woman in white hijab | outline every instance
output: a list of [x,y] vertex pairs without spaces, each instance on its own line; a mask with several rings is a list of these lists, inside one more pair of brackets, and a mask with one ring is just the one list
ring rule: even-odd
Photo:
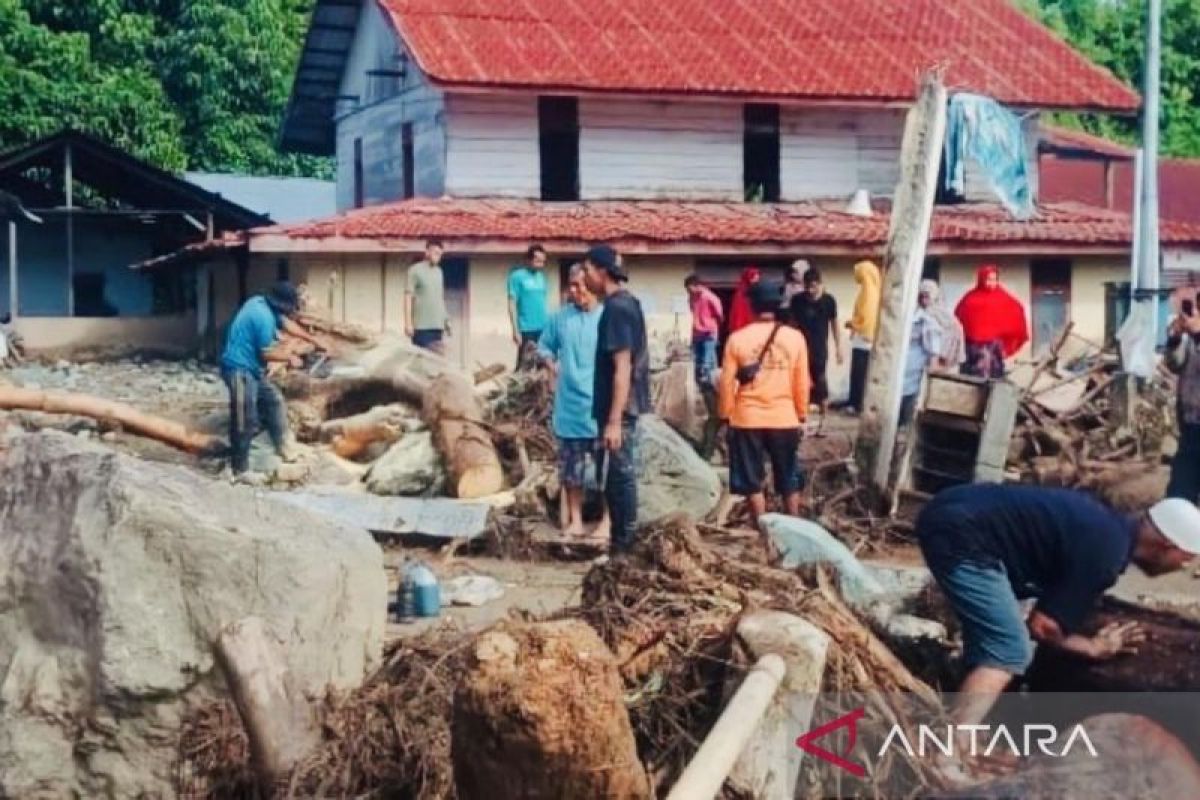
[[944,305],[939,284],[931,279],[926,279],[921,282],[919,292],[924,310],[935,319],[941,329],[941,346],[934,366],[941,369],[955,369],[965,361],[964,335],[962,325],[954,314]]

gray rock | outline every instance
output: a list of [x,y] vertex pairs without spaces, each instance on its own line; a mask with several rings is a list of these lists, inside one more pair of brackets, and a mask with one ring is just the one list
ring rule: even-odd
[[852,607],[863,609],[884,599],[886,595],[885,589],[872,571],[858,560],[846,546],[820,525],[811,521],[779,514],[766,514],[760,520],[760,527],[781,552],[783,559],[780,566],[787,569],[794,569],[802,565],[824,563],[831,565],[836,571],[842,596]]
[[423,496],[432,491],[443,477],[443,467],[429,432],[408,433],[389,448],[385,454],[372,465],[365,479],[368,490],[376,495],[395,496]]
[[944,643],[948,638],[948,632],[945,626],[936,621],[905,614],[892,614],[884,624],[884,629],[888,638],[904,640],[917,640],[928,639]]
[[655,415],[644,415],[639,424],[638,523],[644,524],[674,513],[684,512],[696,519],[704,518],[715,509],[722,495],[722,484],[717,474],[676,431]]
[[328,686],[353,689],[379,661],[386,622],[387,585],[380,549],[365,531],[339,525],[247,490],[204,479],[189,470],[133,459],[58,433],[18,436],[0,458],[0,676],[0,797],[174,797],[173,774],[181,722],[189,711],[227,693],[210,647],[224,626],[254,614],[267,621],[301,690],[318,695]]
[[277,454],[269,436],[265,433],[261,433],[252,440],[249,458],[249,471],[270,475],[274,474],[282,464],[282,460]]

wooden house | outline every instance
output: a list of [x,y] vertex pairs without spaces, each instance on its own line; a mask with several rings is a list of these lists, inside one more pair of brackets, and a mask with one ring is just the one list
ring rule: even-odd
[[[879,258],[887,235],[889,202],[898,176],[904,118],[922,69],[942,65],[949,87],[986,93],[1026,116],[1028,158],[1036,187],[1039,112],[1050,109],[1133,115],[1140,104],[1136,93],[1074,51],[1007,0],[792,0],[601,0],[586,4],[551,0],[444,2],[436,0],[318,0],[281,135],[285,148],[336,156],[339,214],[310,223],[263,228],[226,241],[227,257],[208,263],[216,279],[209,317],[220,324],[250,289],[285,271],[334,317],[399,331],[405,271],[430,236],[445,240],[448,291],[455,320],[455,354],[469,364],[513,360],[504,297],[506,273],[531,241],[551,250],[554,279],[593,241],[609,241],[622,250],[657,341],[688,335],[683,278],[695,270],[726,292],[746,265],[780,271],[798,257],[820,267],[840,305],[848,310],[855,296],[850,267],[859,258]],[[971,172],[965,197],[946,197],[935,213],[927,272],[941,278],[952,303],[971,285],[977,265],[998,263],[1005,283],[1032,308],[1035,347],[1044,346],[1068,317],[1084,335],[1103,336],[1104,284],[1127,276],[1132,226],[1125,212],[1075,203],[1043,203],[1033,221],[1015,222],[992,200],[980,175]],[[1164,223],[1164,247],[1187,250],[1200,246],[1200,227]],[[871,216],[847,214],[847,201],[861,189],[875,198]],[[160,269],[198,254],[161,260]]]

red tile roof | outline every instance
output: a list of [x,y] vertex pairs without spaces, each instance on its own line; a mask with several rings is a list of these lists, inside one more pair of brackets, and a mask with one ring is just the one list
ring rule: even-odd
[[1042,124],[1041,129],[1041,143],[1044,150],[1059,151],[1081,154],[1090,154],[1098,157],[1116,160],[1133,160],[1135,153],[1134,148],[1083,131]]
[[[653,201],[587,201],[559,203],[509,199],[440,199],[408,200],[359,210],[312,223],[257,229],[253,236],[282,236],[292,239],[370,239],[419,240],[433,236],[463,245],[473,242],[512,243],[512,249],[531,240],[570,243],[609,241],[630,249],[698,245],[744,248],[759,245],[826,247],[832,249],[879,248],[886,242],[889,215],[881,212],[868,219],[842,213],[845,202],[771,204]],[[1089,248],[1122,248],[1130,246],[1131,226],[1128,214],[1074,204],[1043,205],[1036,220],[1016,222],[1000,207],[989,203],[938,207],[930,233],[932,244],[964,249],[1037,245]],[[1200,225],[1163,223],[1163,244],[1200,247]]]
[[439,84],[593,91],[700,94],[831,100],[908,101],[914,97],[918,72],[936,65],[947,68],[947,86],[982,92],[1008,104],[1053,108],[1081,108],[1130,112],[1140,104],[1136,93],[1074,50],[1007,0],[376,0],[389,15],[421,69]]

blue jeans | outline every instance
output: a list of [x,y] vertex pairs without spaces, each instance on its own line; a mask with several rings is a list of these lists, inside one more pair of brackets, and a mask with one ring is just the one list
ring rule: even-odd
[[445,350],[444,333],[443,329],[419,329],[413,331],[412,342],[414,346],[429,350],[443,356]]
[[1016,675],[1023,674],[1032,661],[1033,651],[1021,607],[1002,565],[988,565],[964,561],[951,564],[939,564],[936,559],[929,567],[961,623],[964,646],[964,665],[969,668],[984,666],[1003,670]]
[[286,405],[281,392],[265,378],[244,370],[223,370],[222,377],[230,393],[230,424],[229,428],[231,469],[236,475],[248,471],[251,442],[258,433],[260,424],[265,427],[276,449],[281,450],[286,444],[288,429]]
[[714,380],[717,367],[717,342],[714,336],[693,337],[692,348],[695,380],[700,391],[707,413],[702,440],[698,449],[699,454],[707,460],[711,457],[715,447],[720,424],[717,408],[717,394]]
[[607,478],[601,477],[611,520],[612,540],[610,551],[614,554],[628,553],[636,542],[638,494],[637,490],[638,468],[638,435],[636,419],[627,418],[623,422],[623,445],[618,451],[606,451],[601,469],[607,469]]

